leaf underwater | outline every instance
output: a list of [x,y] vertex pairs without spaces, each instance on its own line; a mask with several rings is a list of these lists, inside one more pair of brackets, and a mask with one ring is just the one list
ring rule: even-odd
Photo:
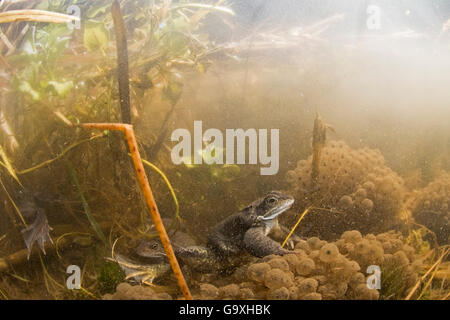
[[10,175],[16,180],[19,185],[22,185],[20,181],[17,176],[16,172],[13,167],[11,163],[11,162],[6,154],[6,153],[1,145],[0,146],[0,157],[3,161],[3,164],[4,166],[7,170]]
[[49,85],[53,86],[53,87],[57,93],[60,97],[65,97],[69,91],[73,88],[73,81],[60,81],[62,82],[54,81],[49,81]]
[[46,216],[42,209],[38,209],[36,212],[36,217],[33,223],[26,228],[21,231],[28,251],[28,255],[27,258],[29,259],[34,242],[36,242],[44,254],[46,254],[45,249],[45,242],[48,241],[53,243],[49,233],[52,228],[48,225],[48,221]]
[[22,92],[27,93],[32,97],[32,99],[36,101],[40,99],[41,97],[38,91],[35,90],[28,81],[22,81],[20,84],[18,89]]
[[84,32],[84,46],[90,51],[94,51],[100,49],[104,47],[108,44],[109,38],[108,30],[106,28],[103,23],[98,23],[90,21],[86,24]]

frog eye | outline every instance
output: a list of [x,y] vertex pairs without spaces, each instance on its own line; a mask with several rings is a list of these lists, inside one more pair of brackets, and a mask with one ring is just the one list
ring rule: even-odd
[[278,199],[274,197],[271,197],[267,199],[267,203],[272,205],[276,203],[277,203]]

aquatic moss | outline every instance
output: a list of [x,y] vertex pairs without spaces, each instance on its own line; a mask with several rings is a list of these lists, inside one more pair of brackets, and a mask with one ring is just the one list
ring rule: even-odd
[[117,285],[125,280],[125,274],[118,264],[113,262],[107,261],[101,266],[98,278],[100,289],[101,294],[109,293],[113,293],[115,290]]

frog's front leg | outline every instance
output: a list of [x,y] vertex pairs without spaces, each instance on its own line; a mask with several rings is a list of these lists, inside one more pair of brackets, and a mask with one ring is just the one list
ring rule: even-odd
[[225,259],[229,257],[234,256],[238,254],[242,251],[241,247],[237,246],[234,242],[219,235],[213,233],[208,240],[207,247],[214,252],[219,259]]
[[[292,231],[286,227],[282,225],[278,225],[272,229],[268,235],[269,236],[276,241],[281,242],[285,241],[285,240],[290,233]],[[292,234],[286,243],[286,248],[293,250],[295,246],[301,239],[300,237],[294,234]]]
[[282,255],[289,252],[288,250],[282,248],[280,244],[266,236],[264,227],[255,227],[250,229],[245,233],[244,238],[244,246],[247,251],[254,256],[259,257],[263,257],[271,254]]

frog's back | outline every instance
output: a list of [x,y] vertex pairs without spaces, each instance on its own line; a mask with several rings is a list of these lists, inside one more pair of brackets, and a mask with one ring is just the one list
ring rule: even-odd
[[208,238],[207,246],[220,257],[227,257],[238,253],[243,250],[243,239],[247,230],[252,227],[252,221],[251,216],[247,209],[244,210],[231,215],[216,225],[213,229]]

